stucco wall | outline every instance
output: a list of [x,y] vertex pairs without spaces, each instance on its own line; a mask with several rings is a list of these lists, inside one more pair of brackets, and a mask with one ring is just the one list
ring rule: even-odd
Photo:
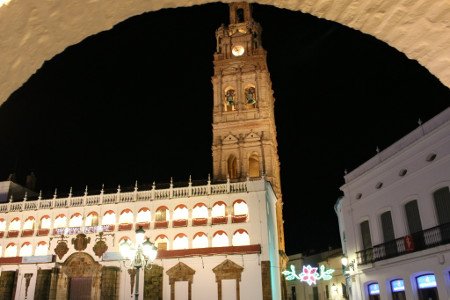
[[[88,36],[110,29],[114,25],[132,16],[164,8],[186,6],[215,2],[207,0],[162,0],[158,1],[138,0],[107,0],[48,1],[12,0],[0,8],[0,103],[2,103],[48,60],[69,46],[78,43]],[[450,87],[450,54],[448,50],[450,43],[450,2],[446,0],[427,1],[423,0],[416,1],[408,0],[392,1],[370,0],[344,0],[340,1],[322,0],[260,0],[256,2],[309,13],[318,17],[334,21],[374,36],[403,52],[410,58],[417,60],[446,85]]]

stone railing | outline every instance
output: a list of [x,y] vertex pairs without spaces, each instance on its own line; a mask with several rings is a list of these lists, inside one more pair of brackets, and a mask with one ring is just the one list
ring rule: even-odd
[[[0,204],[0,213],[20,211],[24,211],[55,208],[76,207],[121,203],[143,201],[148,201],[178,198],[186,198],[196,196],[201,196],[221,194],[248,192],[248,187],[249,179],[246,181],[231,183],[228,179],[226,183],[216,184],[211,184],[210,179],[206,185],[198,186],[192,186],[191,182],[185,187],[173,187],[172,181],[168,189],[157,189],[154,183],[151,190],[138,191],[137,185],[132,192],[121,192],[120,185],[116,193],[106,194],[102,191],[97,195],[88,195],[86,190],[84,196],[71,197],[71,192],[67,198],[59,198],[55,195],[52,199],[47,199],[29,200],[25,199],[20,202],[12,202]],[[263,178],[258,180],[264,180]]]

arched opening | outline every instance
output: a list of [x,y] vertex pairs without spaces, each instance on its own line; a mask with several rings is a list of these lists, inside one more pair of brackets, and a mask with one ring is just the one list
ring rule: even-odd
[[243,229],[239,229],[234,232],[232,240],[232,244],[233,246],[237,246],[250,245],[250,240],[249,235],[247,231]]
[[203,203],[196,203],[192,211],[192,225],[194,226],[198,226],[207,225],[208,215],[208,210],[207,206]]
[[24,257],[28,256],[32,256],[33,252],[33,248],[30,242],[26,242],[22,244],[20,251],[19,256]]
[[54,223],[54,227],[55,229],[60,228],[65,228],[67,225],[67,219],[65,215],[63,214],[59,214],[55,219]]
[[180,233],[176,235],[173,242],[173,250],[188,249],[189,247],[189,243],[188,239],[186,235],[182,233]]
[[81,214],[80,213],[76,213],[72,215],[69,221],[69,227],[79,227],[83,226],[83,218]]
[[120,213],[119,220],[119,230],[131,230],[133,225],[134,220],[134,216],[132,211],[130,210],[132,209],[125,209]]
[[186,205],[182,204],[176,206],[174,210],[172,220],[173,218],[173,227],[178,227],[187,226],[188,214],[189,214]]
[[233,202],[233,214],[232,221],[233,223],[237,223],[246,222],[248,219],[248,213],[249,211],[247,203],[243,200],[242,199],[238,199]]
[[228,171],[228,175],[230,179],[236,179],[238,178],[237,163],[237,159],[234,155],[230,155],[227,162]]
[[245,103],[246,109],[249,109],[256,108],[257,101],[256,94],[256,88],[253,86],[250,86],[246,87],[244,92],[245,94]]
[[85,220],[85,226],[98,226],[99,222],[98,213],[93,211],[88,214]]
[[155,226],[154,224],[155,229],[160,228],[166,228],[168,227],[169,217],[169,211],[167,207],[165,206],[161,206],[157,208],[155,216]]
[[140,209],[139,209],[138,213],[136,217],[136,227],[142,226],[143,229],[149,229],[150,225],[151,218],[151,214],[150,209],[146,208],[148,207],[144,207]]
[[44,236],[48,235],[49,232],[51,227],[51,219],[49,215],[43,215],[45,216],[41,217],[39,224],[38,235],[40,236]]
[[260,167],[259,158],[258,154],[254,153],[249,157],[249,177],[256,178],[254,177],[259,177],[261,176],[260,171]]
[[220,230],[213,234],[212,243],[212,247],[225,247],[229,246],[229,239],[227,235],[224,231]]
[[102,220],[102,225],[110,225],[108,226],[112,229],[110,230],[114,230],[115,225],[116,221],[115,211],[109,210],[103,215]]
[[212,208],[211,211],[211,222],[213,225],[218,224],[226,224],[227,222],[227,218],[226,209],[227,205],[223,201],[219,201],[214,203]]
[[167,237],[167,236],[163,235],[158,235],[155,240],[155,243],[154,243],[158,250],[168,250],[169,248],[169,241]]
[[22,229],[22,236],[31,236],[34,234],[35,218],[31,216],[27,218],[24,223]]
[[4,257],[16,257],[17,255],[17,245],[14,243],[9,243],[6,248],[5,251]]
[[48,246],[46,242],[44,241],[39,241],[37,245],[35,251],[35,256],[43,256],[47,255],[48,251]]
[[192,243],[192,248],[207,248],[208,246],[208,239],[207,235],[203,232],[199,232],[194,235]]
[[224,96],[224,111],[227,112],[236,110],[237,106],[237,102],[236,93],[235,89],[229,87],[225,89]]

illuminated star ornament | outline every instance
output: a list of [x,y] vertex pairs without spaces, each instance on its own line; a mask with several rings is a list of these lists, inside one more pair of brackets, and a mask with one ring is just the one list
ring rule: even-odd
[[[332,277],[332,273],[336,270],[330,269],[325,270],[325,266],[321,265],[319,268],[315,267],[307,266],[303,266],[302,273],[296,275],[295,265],[290,265],[290,271],[286,270],[281,273],[286,276],[286,280],[292,280],[296,279],[302,282],[306,282],[309,285],[316,284],[318,280],[330,280]],[[318,273],[318,268],[320,270]]]

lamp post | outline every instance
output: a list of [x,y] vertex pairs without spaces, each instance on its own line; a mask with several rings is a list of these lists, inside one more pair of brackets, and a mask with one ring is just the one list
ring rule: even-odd
[[123,258],[124,258],[123,263],[125,267],[131,269],[131,268],[136,269],[135,292],[135,300],[139,300],[139,282],[140,272],[139,274],[141,268],[145,269],[146,268],[150,269],[152,267],[152,263],[156,258],[157,254],[157,250],[153,243],[150,242],[148,238],[145,238],[145,232],[141,226],[135,231],[135,245],[131,245],[126,243],[120,246],[120,252]]

